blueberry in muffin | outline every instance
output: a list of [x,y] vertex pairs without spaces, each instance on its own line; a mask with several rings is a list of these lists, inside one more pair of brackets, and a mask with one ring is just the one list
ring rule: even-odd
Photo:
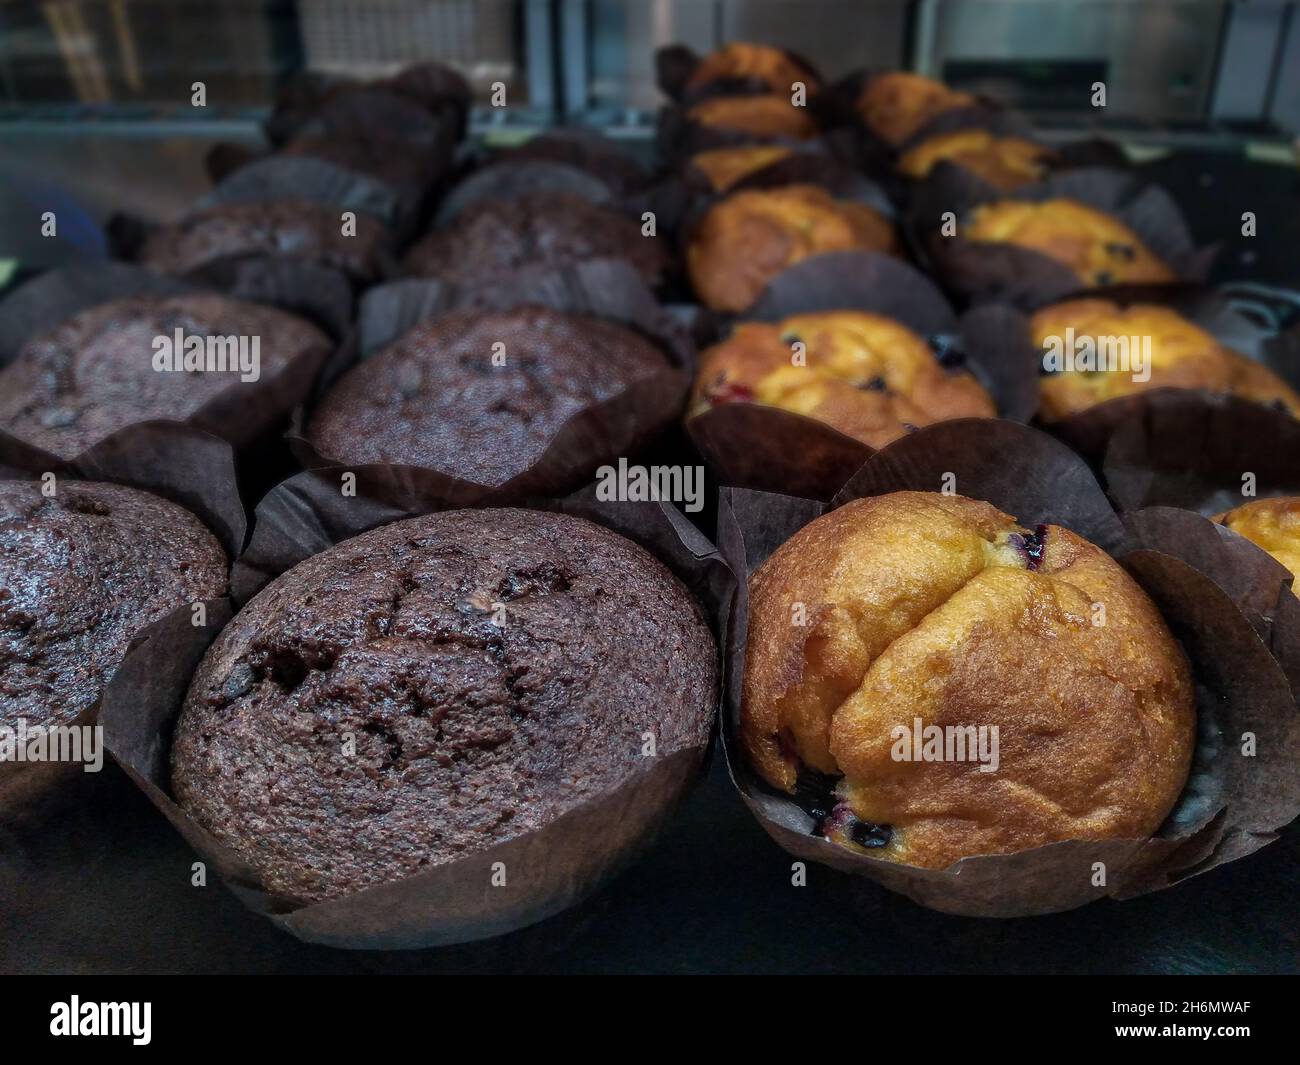
[[[1158,831],[1186,783],[1197,731],[1189,662],[1150,599],[1110,556],[1069,530],[1049,524],[1028,529],[987,503],[953,495],[900,492],[851,501],[805,526],[752,574],[740,736],[753,767],[768,784],[792,796],[820,791],[817,832],[845,846],[890,861],[941,869],[966,856],[1013,852],[1067,839],[1145,838]],[[919,752],[904,741],[933,726],[943,731],[940,751]],[[996,759],[971,758],[980,728],[997,739]],[[959,734],[966,740],[966,756],[946,739]]]

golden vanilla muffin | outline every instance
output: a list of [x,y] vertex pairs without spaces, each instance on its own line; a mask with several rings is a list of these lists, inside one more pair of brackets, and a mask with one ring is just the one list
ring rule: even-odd
[[744,747],[757,772],[772,785],[805,800],[822,793],[813,808],[818,834],[882,859],[940,869],[965,856],[1018,851],[1065,839],[1147,838],[1159,828],[1184,788],[1195,744],[1196,718],[1189,664],[1153,603],[1117,562],[1090,542],[1057,525],[1028,530],[986,502],[932,493],[902,492],[850,502],[802,528],[753,574],[740,732]]
[[961,229],[961,235],[970,240],[1012,244],[1043,254],[1072,270],[1084,286],[1104,286],[1128,283],[1176,282],[1178,276],[1143,244],[1133,231],[1109,214],[1073,200],[1061,198],[1042,201],[1003,200],[975,207],[970,219]]
[[733,42],[711,53],[701,61],[687,82],[687,90],[700,88],[720,81],[741,80],[760,81],[775,93],[790,93],[795,82],[802,82],[811,93],[817,89],[817,81],[803,65],[778,48],[751,43]]
[[[795,316],[778,323],[745,322],[737,325],[729,338],[702,353],[689,413],[695,415],[729,402],[755,402],[811,417],[878,449],[914,428],[957,417],[996,417],[996,407],[986,391],[970,374],[947,372],[923,338],[891,317],[857,311],[839,311]],[[796,343],[803,343],[801,363],[795,360]]]
[[805,107],[795,106],[787,95],[745,95],[713,97],[700,102],[689,108],[687,117],[705,127],[767,138],[783,138],[802,140],[814,138],[818,132],[817,125]]
[[933,120],[945,112],[975,105],[977,101],[973,95],[953,90],[940,82],[914,73],[892,72],[872,78],[864,86],[856,103],[856,109],[869,129],[889,144],[897,147],[918,133]]
[[1058,421],[1111,399],[1159,388],[1194,389],[1235,396],[1278,408],[1300,418],[1300,396],[1267,367],[1224,346],[1210,334],[1171,309],[1156,304],[1134,304],[1126,308],[1102,299],[1076,299],[1049,306],[1033,315],[1030,326],[1034,344],[1046,352],[1073,354],[1074,362],[1040,379],[1040,417],[1045,421]]
[[799,184],[770,189],[742,190],[709,208],[692,234],[687,249],[687,268],[696,293],[704,304],[715,310],[739,312],[754,304],[767,284],[781,270],[811,256],[829,252],[852,251],[895,252],[896,239],[892,223],[877,211],[851,200],[838,200],[820,186]]
[[792,155],[791,149],[777,145],[766,145],[760,144],[709,150],[694,154],[688,163],[704,174],[715,192],[726,191],[747,176]]
[[[1249,540],[1268,553],[1296,578],[1300,578],[1300,497],[1275,497],[1255,500],[1218,516],[1214,520]],[[1292,592],[1300,597],[1300,589],[1293,582]]]
[[910,178],[924,179],[939,162],[948,161],[970,172],[999,189],[1010,190],[1039,181],[1046,175],[1049,163],[1056,155],[1050,148],[1016,137],[998,137],[986,129],[971,128],[938,135],[928,138],[902,155],[897,165],[899,172]]

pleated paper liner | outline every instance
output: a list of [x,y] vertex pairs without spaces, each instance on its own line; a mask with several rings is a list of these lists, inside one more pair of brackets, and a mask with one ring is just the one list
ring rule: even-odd
[[[969,240],[961,235],[943,236],[940,229],[945,212],[955,215],[959,229],[979,201],[963,198],[973,192],[968,186],[943,188],[936,184],[916,191],[908,219],[927,264],[954,296],[972,303],[1005,302],[1028,310],[1088,290],[1071,269],[1043,254],[1011,244]],[[1137,237],[1172,269],[1181,283],[1202,283],[1207,276],[1216,248],[1196,248],[1185,219],[1168,193],[1158,186],[1143,183],[1131,175],[1110,170],[1090,168],[1056,173],[1041,184],[999,195],[999,199],[1040,201],[1060,197],[1072,199],[1108,213],[1133,230]]]
[[[954,474],[962,494],[992,503],[1025,524],[1061,524],[1116,555],[1157,606],[1192,663],[1198,718],[1198,741],[1187,786],[1164,825],[1153,838],[1103,841],[1069,840],[1011,854],[966,857],[946,869],[925,869],[867,857],[811,834],[813,820],[791,798],[764,785],[747,764],[736,741],[748,619],[748,593],[741,580],[729,623],[722,734],[731,774],[746,804],[773,838],[795,856],[869,878],[928,907],[966,916],[1009,917],[1060,912],[1107,896],[1122,899],[1157,891],[1260,849],[1300,811],[1300,721],[1286,676],[1247,618],[1210,573],[1131,537],[1084,463],[1059,442],[1030,428],[1001,421],[964,420],[931,426],[878,452],[849,482],[831,504],[901,490],[934,491],[945,474]],[[774,549],[826,509],[806,499],[725,489],[720,509],[719,548],[737,574],[748,576]],[[1257,736],[1257,755],[1247,760],[1237,752],[1243,733]],[[1106,885],[1093,885],[1095,862],[1106,867]]]
[[[990,393],[1002,418],[1028,421],[1037,407],[1037,354],[1027,342],[1019,316],[1002,307],[977,308],[958,318],[939,291],[922,275],[897,259],[872,253],[838,253],[811,257],[778,274],[745,319],[776,322],[792,315],[850,309],[882,314],[894,318],[929,340],[963,356],[963,365]],[[875,451],[870,446],[810,417],[755,403],[726,403],[687,418],[687,431],[722,483],[827,501]]]
[[[535,830],[419,874],[326,902],[299,906],[268,893],[253,870],[196,824],[170,797],[167,778],[169,731],[183,700],[178,696],[168,713],[147,721],[137,715],[105,715],[106,741],[113,754],[150,799],[245,904],[301,940],[354,949],[404,949],[465,942],[499,935],[537,922],[581,902],[647,847],[693,782],[706,758],[708,743],[663,753],[609,792],[581,804]],[[442,509],[435,503],[390,502],[403,494],[400,478],[379,467],[359,475],[357,496],[344,497],[334,476],[321,472],[302,473],[274,490],[258,508],[257,527],[249,549],[238,564],[236,581],[245,596],[298,562],[346,538],[408,516]],[[713,546],[670,505],[659,503],[604,503],[591,487],[563,500],[535,501],[531,505],[592,520],[636,541],[667,564],[703,604],[716,632],[719,606],[731,593],[731,578]],[[492,866],[504,861],[511,872],[506,887],[489,888]]]
[[[417,497],[458,505],[500,503],[527,496],[559,496],[590,480],[598,466],[635,454],[679,418],[694,367],[694,349],[688,330],[656,302],[633,268],[617,260],[594,260],[565,267],[525,270],[490,285],[462,286],[436,281],[407,280],[372,289],[363,299],[359,324],[359,345],[362,359],[392,343],[416,323],[453,310],[504,310],[528,305],[593,316],[622,324],[652,340],[666,356],[665,365],[609,398],[572,415],[540,452],[489,483],[464,477],[451,458],[439,468],[396,464]],[[304,468],[346,466],[345,456],[323,454],[299,432],[290,441]]]
[[[347,337],[305,349],[273,373],[266,371],[256,383],[230,388],[183,421],[153,418],[139,426],[128,426],[74,456],[55,456],[0,429],[0,463],[32,472],[69,471],[95,479],[94,469],[107,479],[147,488],[177,484],[173,470],[186,470],[192,488],[185,505],[205,517],[222,512],[243,486],[254,499],[293,465],[281,436],[292,412],[309,396],[324,368],[350,347]],[[44,273],[25,284],[0,304],[0,362],[14,357],[26,342],[76,313],[107,301],[137,295],[175,295],[211,291],[195,284],[153,274],[132,266],[114,263]],[[239,295],[290,310],[318,303],[315,274],[294,263],[266,263],[237,277]],[[231,462],[235,463],[239,477],[232,477]],[[210,462],[211,474],[199,470]]]

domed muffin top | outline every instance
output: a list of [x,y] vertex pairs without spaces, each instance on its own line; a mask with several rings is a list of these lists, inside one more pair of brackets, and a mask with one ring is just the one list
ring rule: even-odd
[[[737,325],[728,338],[703,352],[690,408],[694,415],[728,402],[758,402],[815,418],[878,449],[912,429],[954,417],[996,417],[996,406],[980,384],[968,373],[949,371],[942,366],[925,340],[901,323],[886,316],[856,311],[840,311],[795,316],[778,323],[745,322]],[[802,359],[795,361],[795,344],[803,344]]]
[[12,727],[21,719],[31,724],[67,724],[95,704],[138,633],[179,608],[226,594],[228,560],[214,536],[189,512],[150,493],[110,484],[57,480],[53,496],[43,495],[41,481],[0,481],[0,724]]
[[733,193],[710,208],[690,234],[687,252],[689,276],[700,300],[712,309],[739,312],[754,304],[770,280],[783,269],[813,255],[840,251],[865,250],[892,253],[897,245],[892,224],[881,213],[855,201],[837,199],[824,189],[816,185],[796,184],[768,189],[748,189]]
[[660,562],[623,537],[580,519],[549,513],[502,509],[445,512],[399,522],[352,539],[301,563],[265,588],[222,632],[194,679],[175,737],[172,755],[174,794],[202,826],[249,861],[274,891],[303,902],[332,898],[465,856],[533,829],[624,781],[645,764],[648,732],[658,758],[705,742],[714,706],[717,665],[712,637],[688,593]]
[[818,136],[818,126],[806,107],[796,106],[791,100],[789,93],[719,96],[704,99],[690,107],[687,113],[690,120],[705,127],[760,137],[806,140]]
[[856,107],[865,124],[887,143],[897,147],[921,131],[932,121],[945,112],[975,105],[977,100],[970,94],[953,90],[940,82],[911,72],[890,72],[868,79],[856,103]]
[[704,57],[695,69],[688,81],[687,89],[695,89],[721,81],[738,80],[761,81],[775,93],[789,93],[795,82],[803,82],[810,92],[817,89],[817,82],[809,70],[783,50],[771,46],[742,42],[731,42]]
[[[1300,497],[1273,497],[1253,500],[1216,517],[1216,521],[1251,541],[1267,552],[1290,572],[1294,578],[1300,579]],[[1300,590],[1293,581],[1292,592],[1300,597]]]
[[[233,441],[242,443],[267,427],[239,422],[240,396],[249,390],[263,389],[298,356],[313,350],[323,356],[332,344],[322,331],[300,318],[266,306],[205,294],[168,297],[142,296],[110,301],[77,313],[48,332],[28,342],[10,364],[0,370],[0,428],[59,457],[71,458],[120,429],[148,420],[192,421],[221,408],[219,423],[203,425]],[[183,365],[185,352],[175,350],[178,332],[184,343],[195,337],[207,369],[186,370]],[[253,367],[253,338],[257,338],[256,380],[244,380],[240,360]],[[158,354],[168,354],[170,369],[155,369]]]
[[569,193],[539,190],[512,198],[490,198],[468,206],[445,228],[428,234],[409,251],[405,266],[413,275],[469,284],[500,281],[508,272],[535,265],[557,265],[610,257],[630,262],[650,285],[658,282],[668,265],[668,252],[658,237],[642,235],[640,220]]
[[750,174],[791,156],[792,150],[781,145],[757,144],[707,150],[697,153],[690,158],[689,164],[697,168],[705,175],[714,191],[725,191]]
[[997,136],[986,129],[969,128],[929,137],[900,157],[896,168],[906,176],[917,179],[925,178],[940,161],[948,161],[970,172],[998,188],[1009,190],[1041,180],[1046,175],[1049,163],[1056,154],[1049,148],[1021,138]]
[[1075,200],[1060,198],[1037,202],[1008,199],[975,207],[968,222],[960,227],[961,235],[970,240],[1013,244],[1042,254],[1073,270],[1083,286],[1104,286],[1128,283],[1156,283],[1177,281],[1177,275],[1141,242],[1138,236],[1119,219]]
[[195,213],[171,225],[162,226],[148,237],[139,254],[140,265],[165,274],[185,274],[222,258],[256,254],[272,254],[301,259],[340,270],[358,282],[371,282],[379,273],[378,251],[385,229],[378,220],[363,213],[356,214],[354,235],[344,236],[340,209],[301,198],[219,204]]
[[1300,396],[1269,368],[1222,345],[1212,335],[1168,307],[1152,304],[1132,304],[1126,307],[1101,299],[1078,299],[1052,305],[1038,311],[1031,320],[1033,343],[1040,348],[1069,348],[1076,359],[1086,344],[1094,354],[1090,361],[1075,361],[1041,379],[1041,418],[1054,422],[1114,398],[1157,388],[1186,388],[1233,395],[1278,408],[1300,418]]
[[[308,425],[307,436],[322,455],[346,463],[388,462],[455,471],[460,478],[487,486],[501,485],[528,469],[542,456],[562,426],[574,416],[669,368],[668,358],[654,343],[629,328],[594,317],[529,306],[505,311],[457,311],[418,323],[387,348],[365,359],[345,375],[321,401]],[[600,463],[618,455],[619,440],[593,440],[587,477]]]
[[[986,503],[957,496],[902,492],[852,501],[809,524],[778,549],[752,576],[741,736],[757,771],[774,786],[791,792],[824,775],[839,777],[819,832],[880,857],[922,866],[945,867],[963,856],[1016,851],[1063,839],[1142,838],[1158,830],[1186,781],[1196,734],[1189,664],[1154,605],[1118,564],[1098,548],[1058,525],[1029,530]],[[978,729],[998,738],[996,764],[949,758],[930,759],[899,746],[930,726],[961,731],[971,755]]]

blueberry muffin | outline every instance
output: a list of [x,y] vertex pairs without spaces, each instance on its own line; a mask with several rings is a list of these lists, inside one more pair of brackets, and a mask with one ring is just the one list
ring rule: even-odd
[[[536,307],[524,307],[507,311],[456,311],[416,324],[390,346],[365,359],[341,378],[322,400],[308,424],[307,437],[319,454],[341,464],[393,463],[441,470],[476,485],[497,489],[526,472],[543,457],[563,427],[575,417],[670,371],[669,358],[656,344],[628,328],[597,318]],[[629,452],[663,426],[673,413],[643,408],[617,419],[604,436],[589,432],[579,452],[570,447],[563,456],[552,456],[557,491],[586,481],[600,465]],[[504,345],[500,359],[494,362],[494,345]]]
[[985,129],[971,128],[929,137],[902,155],[897,164],[898,171],[907,177],[920,180],[927,177],[937,164],[945,161],[961,168],[999,189],[1010,190],[1040,181],[1045,177],[1056,154],[1049,148],[1021,138],[998,136]]
[[905,72],[891,72],[867,79],[856,102],[856,110],[867,127],[888,144],[898,147],[920,132],[943,113],[977,105],[977,100],[971,94],[955,91],[938,81],[916,74]]
[[344,236],[341,209],[308,200],[286,199],[222,204],[199,211],[174,224],[163,226],[150,234],[137,257],[142,266],[164,274],[183,275],[225,258],[252,255],[278,255],[337,269],[359,284],[372,283],[380,273],[380,253],[386,233],[380,221],[364,214],[356,214],[355,234]]
[[[322,363],[333,345],[326,335],[308,322],[276,309],[214,295],[189,295],[173,297],[140,296],[107,302],[77,313],[50,331],[28,342],[11,363],[0,370],[0,428],[29,444],[68,460],[126,426],[154,420],[187,422],[242,446],[265,433],[301,399],[282,376],[292,366]],[[155,370],[159,337],[173,342],[178,329],[184,339],[203,338],[207,364],[207,338],[226,338],[212,345],[212,365],[239,365],[236,355],[242,337],[247,364],[258,379],[245,381],[238,369]],[[252,360],[254,337],[258,359]]]
[[1178,275],[1143,244],[1136,234],[1114,216],[1070,199],[1052,199],[1039,202],[1004,200],[976,207],[959,233],[970,241],[1010,244],[1039,253],[1072,270],[1083,288],[1123,284],[1176,282]]
[[498,281],[504,273],[535,265],[560,265],[600,258],[622,259],[634,267],[650,285],[657,283],[669,264],[668,251],[657,236],[643,236],[639,219],[568,193],[548,191],[527,194],[511,199],[484,199],[458,213],[447,228],[430,233],[413,247],[406,258],[406,270],[413,275],[472,284]]
[[[1100,299],[1069,300],[1040,310],[1030,319],[1034,344],[1047,352],[1074,351],[1077,359],[1081,342],[1096,352],[1099,360],[1079,368],[1067,367],[1040,379],[1040,417],[1047,422],[1060,420],[1108,400],[1158,388],[1194,389],[1236,396],[1276,408],[1300,418],[1300,396],[1268,368],[1229,349],[1204,330],[1172,310],[1159,305],[1135,304],[1125,307]],[[1118,366],[1113,370],[1094,368],[1103,364]],[[1067,343],[1073,337],[1073,350]]]
[[768,139],[810,140],[818,135],[818,127],[806,107],[794,106],[788,94],[762,94],[754,95],[720,96],[708,98],[690,107],[687,113],[689,119],[706,128]]
[[220,544],[191,513],[149,493],[117,485],[59,480],[51,497],[43,494],[41,481],[0,481],[0,726],[15,727],[20,720],[32,725],[66,724],[95,707],[134,639],[146,629],[181,607],[226,595],[228,563]]
[[[724,403],[751,402],[777,407],[816,419],[877,449],[918,427],[957,417],[996,417],[995,403],[970,374],[945,370],[923,338],[899,322],[885,316],[852,310],[795,316],[778,323],[740,322],[727,339],[702,353],[689,413],[696,416]],[[795,344],[802,343],[802,363],[794,361]]]
[[[1254,543],[1269,554],[1295,577],[1300,576],[1300,497],[1277,497],[1254,500],[1218,516],[1214,520]],[[1300,597],[1300,591],[1293,582],[1292,591]]]
[[716,651],[708,628],[687,591],[662,564],[631,542],[589,522],[557,514],[516,510],[447,511],[399,522],[339,544],[289,570],[257,595],[220,634],[197,672],[176,729],[171,755],[173,795],[192,818],[251,865],[274,894],[300,904],[335,898],[463,858],[538,828],[622,784],[646,765],[645,734],[654,736],[656,758],[705,743],[716,699]]
[[691,157],[688,164],[704,175],[714,192],[724,192],[749,175],[791,156],[791,149],[777,145],[764,145],[760,144],[709,150],[697,153]]
[[751,763],[767,783],[812,804],[821,836],[868,855],[917,866],[943,869],[964,856],[1014,852],[1066,839],[1144,839],[1158,830],[1186,783],[1197,731],[1189,663],[1152,602],[1115,561],[1091,543],[1056,525],[1027,529],[985,502],[931,493],[902,492],[850,502],[807,525],[779,549],[753,574],[740,736]]
[[893,225],[882,214],[858,202],[837,199],[824,189],[815,185],[799,184],[770,189],[741,190],[711,207],[691,233],[687,251],[688,272],[698,298],[711,309],[735,312],[746,310],[757,300],[770,280],[784,269],[816,254],[846,251],[896,252],[897,243]]
[[789,94],[797,81],[803,83],[810,93],[817,91],[818,83],[812,72],[785,51],[770,46],[734,41],[711,53],[699,62],[687,83],[688,91],[707,87],[722,82],[746,82],[761,83],[774,93]]

